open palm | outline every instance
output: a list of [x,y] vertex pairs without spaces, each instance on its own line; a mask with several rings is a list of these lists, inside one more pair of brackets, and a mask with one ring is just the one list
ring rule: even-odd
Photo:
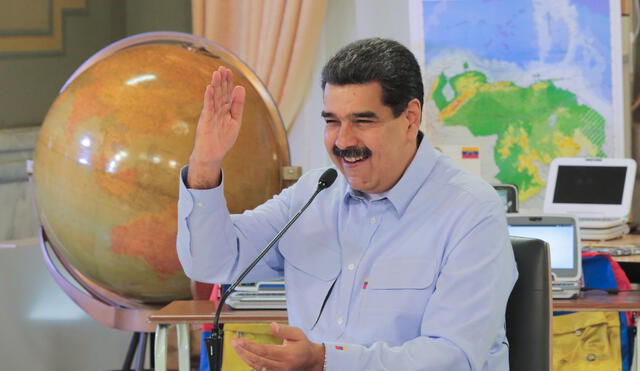
[[239,134],[245,100],[245,89],[241,86],[233,86],[233,76],[232,71],[222,66],[212,73],[211,83],[207,86],[204,97],[203,107],[197,127],[194,147],[191,159],[201,163],[210,163],[219,165],[226,154],[233,146]]

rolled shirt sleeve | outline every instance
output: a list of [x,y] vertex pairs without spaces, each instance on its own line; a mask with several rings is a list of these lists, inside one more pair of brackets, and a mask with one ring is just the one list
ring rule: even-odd
[[[231,283],[247,267],[277,232],[280,227],[286,223],[288,212],[286,191],[253,210],[237,215],[230,215],[225,201],[223,179],[220,186],[210,189],[190,189],[186,187],[188,167],[184,166],[180,173],[178,211],[177,251],[179,259],[187,276],[196,281],[214,283]],[[265,257],[245,280],[249,282],[282,278],[282,258],[275,250]],[[243,231],[252,231],[244,234]]]

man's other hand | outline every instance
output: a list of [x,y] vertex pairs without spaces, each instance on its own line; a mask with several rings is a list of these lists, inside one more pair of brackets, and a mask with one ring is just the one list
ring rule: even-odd
[[273,335],[283,340],[282,345],[267,345],[255,343],[246,339],[232,339],[231,342],[237,354],[250,366],[259,371],[323,371],[325,352],[324,345],[310,342],[301,330],[297,327],[276,324],[272,322],[271,329]]

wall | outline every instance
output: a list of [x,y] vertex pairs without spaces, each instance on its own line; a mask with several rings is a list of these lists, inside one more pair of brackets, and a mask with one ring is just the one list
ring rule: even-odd
[[410,45],[409,20],[409,0],[390,1],[382,0],[355,0],[349,1],[329,0],[324,24],[312,79],[313,83],[308,93],[307,99],[292,129],[288,135],[293,165],[302,166],[304,171],[315,168],[329,165],[331,163],[324,148],[323,141],[323,134],[324,120],[319,116],[323,105],[320,84],[321,69],[325,62],[342,47],[355,40],[372,37],[381,37],[394,39],[406,45]]
[[[87,0],[84,6],[62,11],[62,47],[57,50],[19,52],[0,50],[0,147],[0,201],[5,206],[0,212],[0,241],[17,240],[36,236],[38,225],[28,199],[26,184],[27,177],[24,160],[32,157],[38,131],[48,109],[69,76],[89,57],[106,46],[129,35],[151,31],[163,30],[191,32],[190,2],[185,0],[178,1],[168,0],[157,1],[147,0],[113,0],[109,1]],[[5,35],[12,30],[1,30]],[[30,1],[36,5],[44,2]]]

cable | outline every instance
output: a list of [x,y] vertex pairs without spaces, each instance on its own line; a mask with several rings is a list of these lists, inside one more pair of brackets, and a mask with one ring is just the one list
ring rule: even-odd
[[622,291],[632,291],[630,290],[621,290],[617,288],[595,288],[583,287],[582,286],[581,291],[601,291],[611,295],[616,295]]

